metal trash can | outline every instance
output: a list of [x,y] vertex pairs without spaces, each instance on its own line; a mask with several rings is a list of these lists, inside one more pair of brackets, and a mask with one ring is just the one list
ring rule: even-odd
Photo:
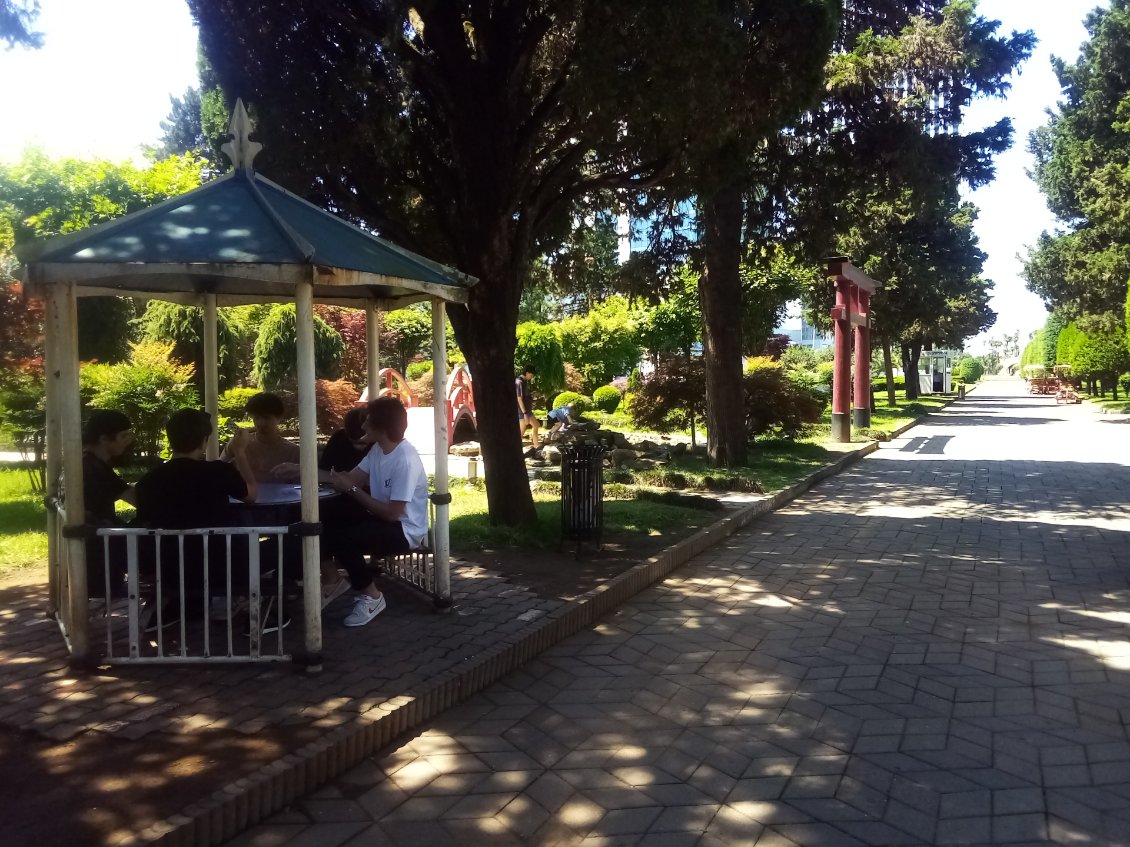
[[562,541],[576,541],[578,556],[584,542],[596,542],[599,548],[602,540],[604,519],[603,510],[603,457],[608,449],[602,445],[573,445],[560,447],[562,479],[561,489]]

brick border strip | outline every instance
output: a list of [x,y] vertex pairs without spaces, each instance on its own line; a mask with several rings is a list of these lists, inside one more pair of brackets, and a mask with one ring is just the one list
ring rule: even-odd
[[415,695],[397,695],[316,740],[260,768],[257,772],[234,782],[127,840],[122,847],[216,847],[323,785],[406,733],[511,673],[553,645],[592,624],[697,555],[761,517],[796,499],[816,484],[840,472],[880,447],[874,440],[769,497],[743,507],[538,619],[528,629],[507,637],[453,669],[441,673]]

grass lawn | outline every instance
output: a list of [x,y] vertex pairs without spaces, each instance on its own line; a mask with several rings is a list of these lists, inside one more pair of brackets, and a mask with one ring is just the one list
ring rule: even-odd
[[[543,549],[556,548],[560,541],[561,515],[559,494],[555,490],[533,491],[539,523],[535,526],[515,528],[491,525],[488,518],[486,492],[480,487],[462,486],[453,480],[450,527],[452,550],[465,552],[491,548],[511,547],[527,549]],[[674,531],[681,536],[715,521],[718,516],[715,512],[641,500],[618,500],[606,499],[604,508],[605,536],[659,536]]]
[[770,492],[789,486],[821,467],[835,461],[840,456],[819,444],[808,441],[765,440],[758,442],[749,450],[747,466],[722,469],[712,467],[706,458],[688,456],[674,457],[665,470],[681,474],[686,477],[691,488],[708,488],[707,477],[717,478],[736,478],[757,482],[764,492]]
[[47,546],[45,509],[40,498],[32,493],[28,475],[25,470],[0,470],[0,579],[21,569],[44,565],[46,561]]
[[1092,403],[1108,411],[1116,413],[1130,413],[1130,399],[1124,397],[1118,400],[1114,400],[1109,397],[1101,397],[1091,396],[1086,398]]

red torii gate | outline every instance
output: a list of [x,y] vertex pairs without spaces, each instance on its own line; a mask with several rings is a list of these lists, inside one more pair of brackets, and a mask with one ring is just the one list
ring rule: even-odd
[[[836,303],[831,312],[835,330],[834,343],[834,360],[831,427],[833,440],[846,443],[851,441],[851,427],[864,428],[871,425],[870,342],[870,298],[881,285],[856,268],[847,257],[832,257],[827,260],[826,275],[834,278]],[[852,403],[852,352],[850,331],[854,326],[855,342],[854,403]]]

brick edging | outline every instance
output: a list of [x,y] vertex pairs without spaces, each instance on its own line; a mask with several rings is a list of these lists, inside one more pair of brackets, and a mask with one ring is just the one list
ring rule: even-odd
[[[132,837],[122,847],[216,847],[348,770],[404,734],[504,677],[563,639],[587,627],[696,556],[768,512],[774,511],[879,448],[879,442],[871,441],[765,499],[746,505],[537,620],[530,628],[507,637],[456,667],[435,676],[417,695],[397,695],[316,740],[268,764]],[[911,428],[917,420],[899,430]]]

